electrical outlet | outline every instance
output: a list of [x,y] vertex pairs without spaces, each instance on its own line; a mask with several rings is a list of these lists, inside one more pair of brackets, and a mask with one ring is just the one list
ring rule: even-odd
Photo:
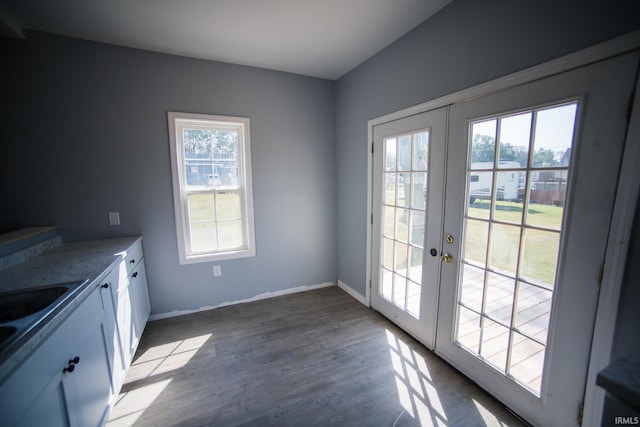
[[218,277],[222,275],[221,266],[219,265],[214,265],[213,268],[214,277]]
[[120,219],[119,212],[109,212],[108,214],[109,220],[109,224],[112,226],[116,225],[120,225]]

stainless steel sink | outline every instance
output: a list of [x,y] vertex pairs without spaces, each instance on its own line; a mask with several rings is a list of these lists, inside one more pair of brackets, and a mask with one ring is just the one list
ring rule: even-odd
[[69,286],[62,285],[30,290],[4,293],[0,293],[0,323],[5,323],[20,319],[40,311],[46,308],[70,290]]
[[48,286],[5,292],[0,292],[0,359],[4,358],[13,346],[39,328],[79,292],[87,280],[53,284]]
[[17,329],[16,327],[12,326],[0,326],[0,345],[9,339],[16,333]]

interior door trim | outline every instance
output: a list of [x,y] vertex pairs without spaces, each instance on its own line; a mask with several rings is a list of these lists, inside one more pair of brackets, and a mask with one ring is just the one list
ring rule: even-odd
[[[618,188],[614,202],[614,209],[607,248],[603,280],[608,285],[601,288],[599,297],[593,336],[584,406],[584,420],[597,420],[596,425],[602,419],[605,391],[595,385],[595,376],[609,364],[619,300],[622,284],[630,234],[640,189],[640,171],[637,167],[640,157],[640,98],[639,94],[640,76],[634,96],[634,107],[630,115]],[[373,127],[391,121],[474,98],[517,85],[526,83],[626,53],[640,48],[640,29],[627,34],[578,51],[573,53],[485,83],[431,100],[424,103],[382,116],[368,121],[367,158],[367,213],[366,220],[368,224],[366,236],[365,305],[370,307],[371,295],[372,254],[371,247],[373,230],[370,221],[373,210],[372,184],[373,180]]]

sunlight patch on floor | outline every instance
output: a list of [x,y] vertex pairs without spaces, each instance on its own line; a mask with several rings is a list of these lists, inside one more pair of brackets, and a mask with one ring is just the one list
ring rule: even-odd
[[[177,371],[185,367],[192,358],[210,338],[213,334],[205,334],[200,336],[190,338],[152,347],[147,350],[134,361],[127,374],[123,389],[117,398],[111,412],[110,418],[107,424],[108,427],[126,427],[133,426],[142,415],[146,409],[150,407],[171,381],[172,377],[150,383],[146,380],[152,377]],[[140,384],[135,383],[142,380]]]

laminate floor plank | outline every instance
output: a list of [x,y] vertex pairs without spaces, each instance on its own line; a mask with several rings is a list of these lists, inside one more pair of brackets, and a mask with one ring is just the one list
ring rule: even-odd
[[336,286],[150,322],[147,326],[121,392],[111,412],[108,426],[410,426],[519,426],[524,425],[495,400],[382,316],[363,306]]

